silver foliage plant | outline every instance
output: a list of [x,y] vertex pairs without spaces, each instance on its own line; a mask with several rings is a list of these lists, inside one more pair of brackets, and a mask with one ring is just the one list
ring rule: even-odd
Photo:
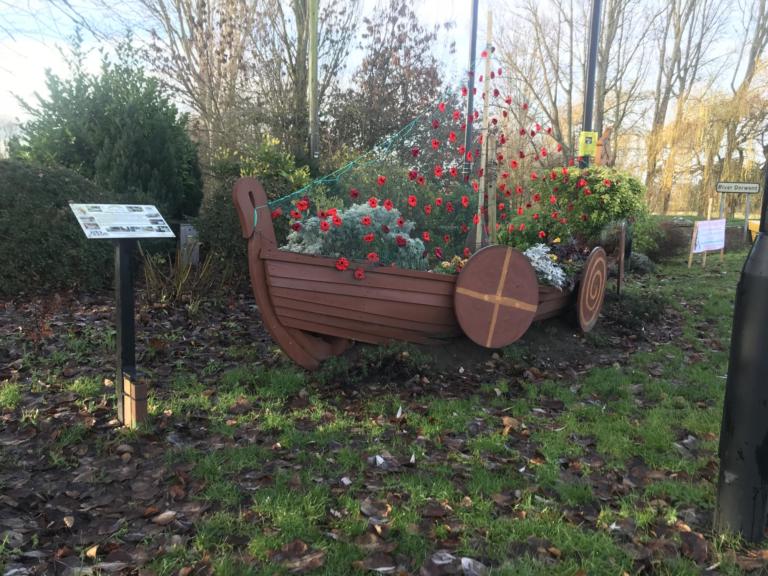
[[[351,260],[366,260],[369,254],[375,253],[382,265],[395,265],[402,268],[425,270],[428,266],[424,244],[421,239],[410,237],[416,223],[403,219],[402,226],[398,226],[398,222],[402,217],[400,212],[394,208],[388,210],[381,205],[374,208],[367,204],[355,204],[347,209],[339,211],[338,215],[342,220],[342,226],[334,226],[330,217],[322,219],[316,216],[303,220],[301,229],[290,233],[287,238],[287,243],[282,249],[293,252],[337,258],[343,256]],[[326,232],[321,229],[321,220],[327,221],[331,226]],[[362,238],[371,233],[375,236],[372,242],[367,242]],[[367,227],[363,221],[366,216],[372,221]],[[398,244],[398,236],[401,242],[402,246]]]
[[535,271],[538,279],[542,282],[561,289],[565,287],[569,282],[566,274],[562,267],[555,262],[550,252],[550,247],[542,243],[538,243],[524,251],[524,255],[527,257]]

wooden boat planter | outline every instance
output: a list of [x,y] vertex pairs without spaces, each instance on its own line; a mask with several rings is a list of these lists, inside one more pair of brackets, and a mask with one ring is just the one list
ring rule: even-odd
[[508,246],[488,246],[473,255],[458,275],[450,275],[365,264],[365,279],[355,279],[352,271],[338,272],[333,258],[293,253],[278,249],[266,194],[258,180],[244,177],[235,183],[233,197],[244,237],[248,242],[248,262],[252,289],[265,326],[274,340],[293,361],[310,370],[318,367],[323,360],[343,352],[352,341],[380,344],[396,340],[428,344],[464,335],[483,346],[494,348],[506,346],[522,336],[533,321],[546,319],[563,313],[575,303],[579,325],[583,331],[590,331],[596,322],[602,305],[607,275],[606,255],[602,248],[593,249],[573,292],[538,284],[534,270],[524,255]]

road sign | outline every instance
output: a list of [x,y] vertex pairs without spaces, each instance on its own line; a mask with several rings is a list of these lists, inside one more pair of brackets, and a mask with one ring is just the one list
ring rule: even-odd
[[87,238],[92,239],[160,238],[171,238],[175,236],[168,225],[155,206],[147,205],[90,204],[69,204]]
[[752,194],[756,194],[760,192],[760,183],[736,182],[718,182],[716,186],[716,191],[719,193],[731,193]]

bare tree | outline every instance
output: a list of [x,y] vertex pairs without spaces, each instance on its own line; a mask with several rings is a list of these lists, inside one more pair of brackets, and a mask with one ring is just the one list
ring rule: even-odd
[[[309,160],[307,150],[309,119],[307,103],[309,38],[308,0],[290,0],[290,9],[286,11],[286,2],[279,0],[263,0],[252,35],[254,58],[250,88],[262,112],[261,120],[287,147],[301,161]],[[318,96],[320,109],[345,66],[355,32],[358,16],[359,0],[327,0],[321,3],[318,46],[319,74]]]

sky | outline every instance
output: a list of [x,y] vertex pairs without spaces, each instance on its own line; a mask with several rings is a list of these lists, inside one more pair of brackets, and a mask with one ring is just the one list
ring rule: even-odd
[[[15,96],[33,102],[35,92],[45,94],[45,70],[49,68],[58,75],[66,75],[67,66],[60,49],[65,48],[76,27],[74,21],[57,8],[55,3],[62,0],[0,0],[0,125],[28,117]],[[414,0],[413,7],[420,21],[426,25],[440,24],[447,21],[454,21],[457,25],[450,33],[450,38],[443,32],[438,56],[445,62],[447,74],[457,77],[466,69],[469,49],[470,0]],[[108,14],[91,0],[69,0],[71,5],[84,16],[97,22],[100,29],[110,23]],[[102,41],[97,41],[85,31],[85,48],[92,48],[85,67],[93,72],[99,68],[100,57],[97,48],[109,44]],[[362,13],[370,13],[378,0],[363,0]],[[486,0],[481,0],[479,29],[484,30]],[[113,26],[108,33],[116,39],[120,36],[119,26],[112,17]],[[450,56],[448,49],[451,40],[456,41],[456,53]],[[356,54],[351,54],[350,66],[354,66]]]

